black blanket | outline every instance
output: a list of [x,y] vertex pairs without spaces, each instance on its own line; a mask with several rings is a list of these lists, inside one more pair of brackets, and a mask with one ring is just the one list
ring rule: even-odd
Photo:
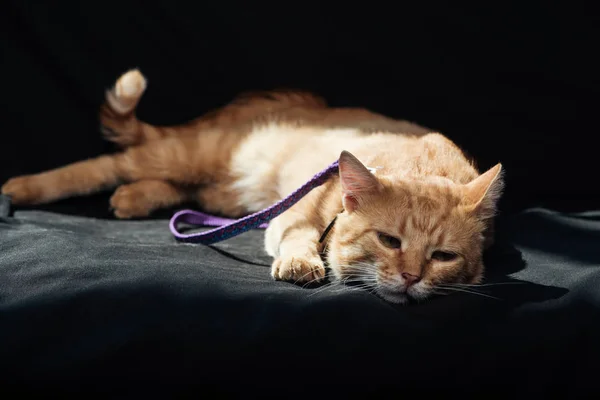
[[2,199],[0,224],[0,367],[4,390],[17,388],[116,394],[205,393],[208,388],[247,395],[265,390],[287,397],[325,389],[337,395],[394,392],[398,394],[462,391],[532,395],[542,394],[563,395],[589,394],[599,388],[597,375],[600,328],[600,212],[570,215],[534,208],[500,221],[498,243],[487,255],[487,283],[503,283],[476,288],[482,295],[457,293],[412,306],[393,306],[361,290],[333,285],[311,288],[270,280],[269,258],[262,249],[262,231],[253,231],[210,247],[175,243],[165,220],[117,221],[64,215],[41,211],[17,211],[10,217],[7,199]]

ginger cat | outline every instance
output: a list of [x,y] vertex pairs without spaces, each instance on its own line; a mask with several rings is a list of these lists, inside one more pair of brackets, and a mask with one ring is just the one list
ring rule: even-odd
[[[145,217],[158,208],[170,207],[189,200],[196,200],[205,211],[232,217],[239,217],[266,208],[290,193],[339,157],[339,175],[312,191],[293,207],[272,221],[265,234],[266,251],[274,258],[271,274],[275,279],[306,283],[323,279],[327,263],[334,278],[343,282],[359,281],[386,301],[397,303],[425,299],[445,289],[481,282],[483,272],[482,253],[493,241],[493,220],[503,185],[502,168],[499,164],[480,175],[455,144],[442,135],[405,121],[395,120],[363,109],[329,108],[323,100],[311,94],[295,92],[272,92],[243,95],[224,107],[186,124],[169,127],[152,126],[136,119],[134,111],[146,87],[146,80],[138,70],[131,70],[120,77],[108,93],[100,114],[106,137],[124,148],[122,152],[90,159],[38,174],[13,178],[2,186],[2,193],[10,196],[15,205],[38,204],[117,187],[110,201],[117,218]],[[320,235],[337,215],[337,220],[323,243],[319,243]]]

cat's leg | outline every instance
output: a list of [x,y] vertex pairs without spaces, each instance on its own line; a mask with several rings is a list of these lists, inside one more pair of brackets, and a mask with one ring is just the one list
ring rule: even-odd
[[125,152],[112,155],[107,155],[79,162],[37,174],[18,177],[11,179],[2,186],[2,193],[11,196],[14,205],[30,205],[46,203],[69,197],[88,194],[117,186],[125,182],[132,182],[144,180],[154,180],[167,181],[183,186],[199,185],[212,181],[220,181],[223,175],[227,175],[227,161],[232,148],[236,142],[236,137],[216,131],[209,131],[195,137],[185,138],[171,138],[150,142],[144,146],[130,147]]
[[119,186],[113,195],[110,200],[110,204],[114,211],[115,216],[122,219],[129,218],[136,218],[145,217],[157,209],[166,208],[180,204],[190,198],[190,192],[186,189],[166,181],[147,179]]
[[248,214],[254,210],[249,210],[239,197],[239,192],[233,188],[232,179],[225,177],[217,182],[211,182],[210,184],[197,186],[192,194],[192,199],[200,205],[205,212],[216,214],[225,215],[231,218],[240,218]]
[[271,221],[265,233],[265,243],[268,254],[274,257],[271,272],[272,277],[277,280],[291,281],[297,283],[317,282],[323,279],[325,275],[325,268],[319,252],[320,245],[319,240],[321,234],[319,224],[314,221],[315,215],[305,213],[302,201]]
[[34,205],[47,203],[68,197],[87,194],[114,187],[119,183],[119,178],[116,173],[114,156],[101,156],[97,158],[81,161],[62,167],[36,174],[16,177],[9,180],[2,186],[1,193],[10,196],[14,205]]

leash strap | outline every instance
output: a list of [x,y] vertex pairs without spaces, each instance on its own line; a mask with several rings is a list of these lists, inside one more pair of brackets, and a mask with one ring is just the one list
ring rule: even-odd
[[[338,172],[338,161],[336,161],[315,175],[307,182],[283,199],[263,210],[237,220],[218,217],[192,210],[183,210],[176,213],[171,219],[169,225],[171,232],[177,241],[188,243],[196,243],[208,245],[222,241],[238,235],[254,228],[266,228],[269,221],[276,217],[291,207],[301,199],[313,189],[323,184],[334,174]],[[185,234],[178,231],[177,226],[181,222],[192,225],[207,226],[214,226],[217,228],[197,233]]]

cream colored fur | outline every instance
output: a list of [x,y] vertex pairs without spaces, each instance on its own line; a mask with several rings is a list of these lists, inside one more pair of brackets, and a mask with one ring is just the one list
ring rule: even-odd
[[[82,161],[42,173],[13,178],[2,186],[2,193],[10,195],[15,204],[40,204],[118,186],[110,201],[118,218],[142,218],[159,208],[174,206],[189,200],[197,201],[205,211],[237,217],[266,208],[286,196],[335,160],[340,162],[340,173],[272,221],[265,234],[265,249],[273,258],[271,274],[274,279],[303,283],[322,281],[328,265],[333,279],[345,282],[358,280],[386,300],[395,303],[426,299],[435,293],[478,283],[483,277],[483,251],[493,243],[493,219],[503,187],[503,171],[500,164],[481,174],[449,138],[406,121],[396,120],[362,109],[329,108],[323,99],[308,93],[278,92],[243,95],[222,108],[183,125],[163,127],[153,126],[137,119],[135,109],[147,87],[147,79],[136,69],[124,74],[107,93],[100,115],[108,139],[123,147],[123,152]],[[325,228],[337,216],[335,226],[322,244],[318,241]]]

